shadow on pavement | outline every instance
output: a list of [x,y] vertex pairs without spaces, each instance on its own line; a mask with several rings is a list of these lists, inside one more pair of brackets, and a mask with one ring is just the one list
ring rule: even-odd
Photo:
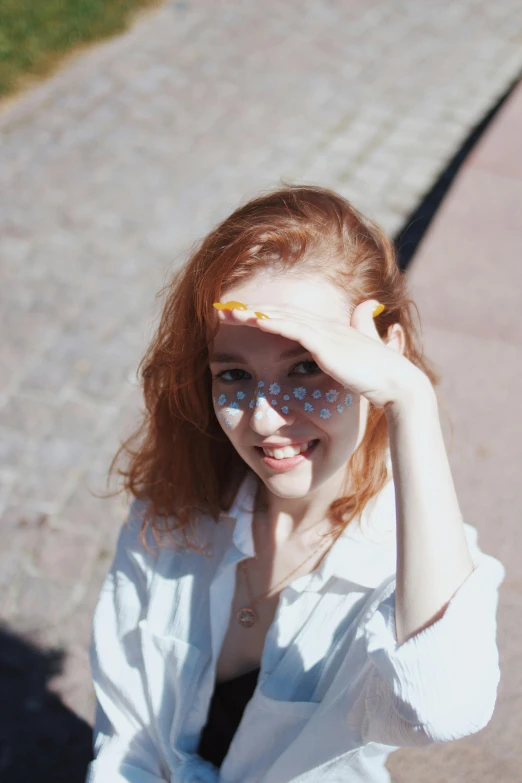
[[404,272],[413,258],[421,241],[450,187],[460,168],[480,138],[521,79],[522,75],[518,75],[497,102],[471,131],[468,136],[417,207],[409,216],[395,237],[394,242],[397,250],[399,267]]
[[61,650],[42,651],[30,642],[15,635],[4,626],[0,626],[0,778],[3,783],[63,783],[84,783],[88,764],[92,758],[92,728],[62,703],[59,697],[48,688],[48,681],[61,671],[64,654]]

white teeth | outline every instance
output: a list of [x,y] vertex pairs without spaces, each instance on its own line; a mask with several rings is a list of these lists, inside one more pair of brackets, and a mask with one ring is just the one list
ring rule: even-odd
[[307,451],[313,441],[295,447],[289,446],[272,450],[263,447],[263,451],[265,455],[277,459],[281,459],[288,458],[296,456],[301,453]]

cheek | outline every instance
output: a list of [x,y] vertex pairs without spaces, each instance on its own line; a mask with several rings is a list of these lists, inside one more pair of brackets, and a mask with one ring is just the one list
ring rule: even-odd
[[[239,392],[239,396],[229,395],[223,393],[217,397],[213,396],[214,410],[216,415],[222,427],[229,435],[231,431],[237,430],[241,424],[252,419],[257,420],[268,418],[277,419],[276,413],[277,409],[274,404],[270,404],[264,393],[260,390],[258,394],[254,397],[248,397]],[[288,413],[287,408],[283,411],[277,411],[280,413]]]
[[255,400],[247,389],[238,389],[237,386],[232,390],[228,389],[221,391],[216,387],[214,388],[213,401],[215,414],[220,424],[224,430],[229,432],[237,429],[249,411],[249,405],[252,409],[255,404]]
[[221,409],[215,406],[215,413],[222,428],[226,431],[233,431],[239,428],[243,414],[239,411],[235,409],[225,408]]
[[319,419],[322,423],[330,420],[334,420],[343,415],[354,403],[354,396],[345,388],[338,384],[332,382],[331,378],[309,380],[304,377],[299,383],[294,383],[282,390],[284,404],[292,411],[299,411],[311,417]]

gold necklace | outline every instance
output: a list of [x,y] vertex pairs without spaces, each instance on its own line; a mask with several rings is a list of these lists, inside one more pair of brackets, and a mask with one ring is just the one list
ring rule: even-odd
[[[251,606],[244,607],[239,610],[236,615],[239,624],[246,628],[252,628],[259,619],[258,615],[253,607],[257,604],[265,600],[286,580],[290,577],[315,555],[317,555],[317,551],[313,551],[301,564],[274,586],[270,588],[267,592],[256,599],[252,596],[248,579],[246,567],[246,560],[241,561],[240,563],[245,579],[249,599]],[[325,554],[335,541],[326,549]],[[246,558],[249,559],[256,559],[254,558]]]

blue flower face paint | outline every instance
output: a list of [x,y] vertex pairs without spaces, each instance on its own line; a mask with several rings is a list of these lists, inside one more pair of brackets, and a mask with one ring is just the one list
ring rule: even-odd
[[318,378],[317,374],[309,376],[302,374],[298,383],[292,383],[292,378],[276,379],[266,378],[256,381],[250,377],[236,381],[222,380],[218,377],[214,381],[214,388],[221,392],[218,397],[213,397],[216,414],[221,422],[227,428],[236,426],[244,415],[253,416],[258,422],[264,417],[294,417],[299,415],[312,416],[326,421],[334,415],[342,415],[352,403],[352,395],[341,385],[333,385],[330,377],[323,374]]

